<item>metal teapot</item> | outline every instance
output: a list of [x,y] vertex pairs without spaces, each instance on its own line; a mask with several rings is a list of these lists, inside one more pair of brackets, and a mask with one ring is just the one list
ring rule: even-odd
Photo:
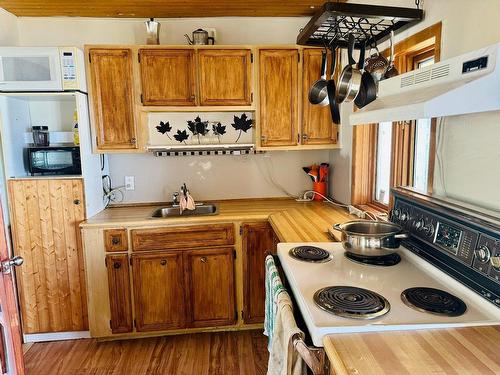
[[205,30],[201,29],[198,29],[192,32],[192,39],[190,38],[188,34],[184,34],[184,35],[188,41],[188,44],[193,45],[206,45],[210,44],[214,45],[215,41],[213,37],[209,37],[209,33]]

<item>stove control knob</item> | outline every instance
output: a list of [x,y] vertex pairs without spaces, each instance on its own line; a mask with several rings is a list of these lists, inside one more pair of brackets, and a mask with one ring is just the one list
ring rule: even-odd
[[498,253],[494,255],[496,256],[491,256],[489,259],[492,266],[496,271],[500,271],[500,253]]
[[423,218],[422,217],[416,221],[414,225],[416,230],[420,231],[424,228],[425,224],[425,222]]
[[474,253],[477,259],[482,263],[487,263],[489,260],[490,262],[491,254],[491,253],[489,249],[486,245],[482,245],[474,251]]
[[395,208],[392,212],[392,217],[393,219],[397,219],[399,220],[401,212],[399,208]]
[[410,214],[406,211],[402,211],[400,215],[400,217],[399,217],[402,222],[407,222],[410,218]]

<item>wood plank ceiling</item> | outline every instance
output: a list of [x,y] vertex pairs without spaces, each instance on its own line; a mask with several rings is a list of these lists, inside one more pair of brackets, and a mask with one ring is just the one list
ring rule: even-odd
[[0,0],[1,7],[17,16],[65,16],[98,17],[149,18],[149,17],[164,18],[199,17],[234,16],[268,16],[272,17],[285,16],[311,16],[323,4],[324,0],[217,0],[187,0],[183,1],[175,0],[89,0],[85,1],[77,0]]

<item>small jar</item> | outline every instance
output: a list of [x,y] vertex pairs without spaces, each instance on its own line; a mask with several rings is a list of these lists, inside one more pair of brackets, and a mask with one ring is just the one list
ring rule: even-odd
[[49,146],[49,135],[48,126],[32,126],[32,130],[34,145],[37,146]]

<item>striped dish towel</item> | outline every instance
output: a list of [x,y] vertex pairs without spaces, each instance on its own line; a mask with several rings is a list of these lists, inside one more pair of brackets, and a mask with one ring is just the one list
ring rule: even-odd
[[286,292],[281,280],[272,255],[267,255],[265,262],[266,277],[265,280],[266,297],[265,306],[265,311],[264,334],[269,337],[268,345],[268,349],[270,352],[272,341],[278,305],[278,297],[282,292]]

